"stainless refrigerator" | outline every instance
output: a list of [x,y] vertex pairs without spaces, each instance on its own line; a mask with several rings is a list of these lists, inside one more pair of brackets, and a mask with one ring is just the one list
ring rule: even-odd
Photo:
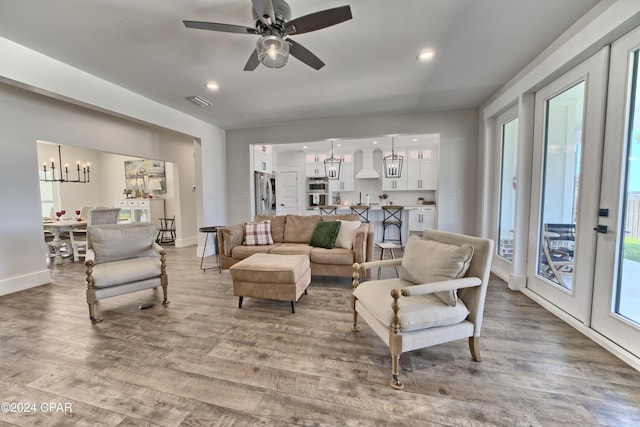
[[255,215],[275,215],[275,179],[274,175],[261,172],[254,172],[255,206]]

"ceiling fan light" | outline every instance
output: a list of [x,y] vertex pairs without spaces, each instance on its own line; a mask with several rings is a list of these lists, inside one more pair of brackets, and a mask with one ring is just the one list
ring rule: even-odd
[[267,35],[260,38],[257,43],[258,58],[262,64],[270,68],[281,68],[287,63],[289,55],[289,45],[283,38],[273,35]]

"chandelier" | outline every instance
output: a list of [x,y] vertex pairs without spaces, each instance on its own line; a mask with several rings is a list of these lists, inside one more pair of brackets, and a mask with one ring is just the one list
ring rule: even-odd
[[[79,160],[76,165],[77,179],[69,179],[69,165],[65,164],[63,169],[61,154],[61,146],[58,144],[58,167],[53,159],[51,159],[50,167],[48,170],[46,162],[43,163],[43,169],[42,167],[43,177],[39,181],[52,182],[58,182],[63,183],[67,182],[82,183],[86,183],[90,182],[90,164],[88,163],[81,165]],[[49,169],[51,177],[49,179]],[[56,170],[58,171],[56,177]],[[82,173],[82,179],[81,176],[81,171]]]
[[394,138],[392,136],[392,150],[391,154],[384,157],[383,160],[385,174],[385,178],[397,178],[401,177],[402,172],[403,156],[397,155],[395,152],[394,142]]
[[342,159],[334,156],[333,149],[333,139],[331,142],[331,152],[330,157],[324,160],[325,176],[330,180],[338,180],[340,176],[340,171],[341,167]]

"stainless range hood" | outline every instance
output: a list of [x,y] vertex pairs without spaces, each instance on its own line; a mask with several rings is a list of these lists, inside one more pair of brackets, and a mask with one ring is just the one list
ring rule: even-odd
[[374,163],[374,150],[369,148],[362,148],[363,156],[362,168],[355,176],[356,179],[375,179],[380,178],[380,175],[374,167],[373,165]]

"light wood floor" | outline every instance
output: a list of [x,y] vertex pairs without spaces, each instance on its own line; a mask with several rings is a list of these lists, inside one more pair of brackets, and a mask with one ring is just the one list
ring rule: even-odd
[[[241,311],[233,294],[229,272],[201,271],[193,247],[184,249],[168,248],[170,306],[160,306],[161,292],[146,291],[100,301],[97,310],[105,321],[93,326],[89,321],[84,292],[84,276],[82,263],[68,263],[52,268],[52,284],[0,297],[0,402],[13,403],[27,413],[0,412],[0,424],[25,426],[76,425],[132,426],[137,425],[189,426],[238,425],[410,426],[427,425],[478,426],[640,425],[640,374],[519,293],[508,290],[504,282],[494,278],[489,288],[481,344],[483,362],[472,362],[466,340],[404,354],[401,358],[401,375],[406,384],[405,391],[395,391],[388,387],[390,360],[387,349],[364,322],[361,334],[351,333],[350,280],[314,277],[309,293],[297,305],[296,314],[291,313],[289,303],[246,298]],[[144,302],[157,303],[152,309],[137,309]]]

